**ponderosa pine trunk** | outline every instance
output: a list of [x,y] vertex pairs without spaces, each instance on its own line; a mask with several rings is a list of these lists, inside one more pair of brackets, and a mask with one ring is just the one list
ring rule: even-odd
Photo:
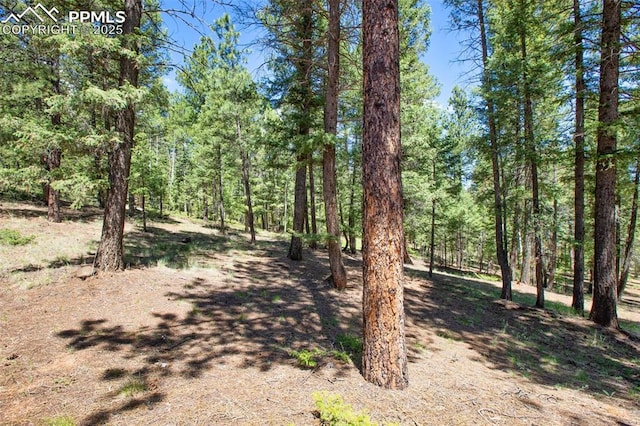
[[633,246],[635,239],[635,232],[637,224],[638,203],[640,184],[640,157],[638,157],[636,164],[636,168],[634,180],[634,190],[628,229],[622,256],[621,265],[617,289],[617,295],[619,299],[624,292],[628,280],[633,252]]
[[[62,222],[62,218],[60,208],[60,198],[59,191],[53,188],[51,184],[53,180],[52,177],[48,177],[44,187],[45,201],[47,205],[47,221],[57,223]],[[61,164],[62,150],[56,147],[47,150],[43,157],[43,161],[46,171],[50,173],[59,168]],[[57,117],[52,117],[53,122]],[[58,123],[59,121],[59,115],[57,115]]]
[[[332,284],[337,290],[345,290],[347,285],[347,274],[343,263],[340,242],[340,229],[338,215],[337,188],[335,145],[335,138],[325,143],[323,149],[323,195],[325,207],[325,215],[328,238],[327,242]],[[340,57],[340,34],[341,0],[329,0],[329,24],[327,41],[328,45],[327,52],[328,63],[327,82],[324,115],[324,129],[327,134],[335,136],[337,132],[338,108]]]
[[295,178],[294,199],[293,229],[288,253],[288,257],[293,260],[302,260],[302,235],[304,230],[306,211],[306,164],[305,166],[306,155],[299,153],[297,160],[297,166]]
[[[117,112],[116,121],[116,129],[120,135],[121,139],[114,147],[109,154],[109,187],[105,207],[101,240],[94,261],[94,267],[101,271],[112,271],[123,270],[125,266],[123,244],[125,213],[128,189],[128,180],[131,163],[131,155],[134,141],[135,121],[135,106],[132,100],[128,100],[126,106]],[[125,8],[126,18],[123,25],[122,45],[130,52],[139,52],[135,32],[140,26],[142,11],[142,0],[125,0]],[[120,58],[120,72],[119,83],[120,87],[130,86],[137,87],[139,69],[135,57],[129,54],[122,54]]]
[[596,172],[594,245],[594,271],[593,302],[589,318],[598,324],[605,327],[618,328],[617,307],[616,244],[616,220],[615,216],[616,194],[616,156],[618,108],[618,89],[621,19],[621,0],[604,0],[603,5],[601,46],[600,80],[598,118]]
[[487,34],[486,32],[483,0],[477,0],[477,15],[480,29],[483,70],[482,83],[486,98],[487,110],[487,115],[493,178],[495,231],[496,249],[497,259],[501,270],[502,284],[501,299],[512,300],[512,274],[508,259],[507,240],[503,219],[504,210],[499,164],[499,151],[495,113],[495,105],[490,93],[491,91],[491,83],[488,68],[489,51]]
[[398,0],[363,0],[363,75],[364,85],[363,164],[363,350],[362,368],[364,379],[385,388],[402,389],[408,387],[407,356],[405,342],[405,323],[403,301],[403,246],[404,242],[403,221],[403,201],[400,166],[401,162]]
[[575,312],[584,315],[584,257],[585,225],[584,214],[585,210],[584,193],[585,188],[584,169],[585,158],[584,151],[585,127],[585,98],[586,86],[584,78],[584,65],[583,26],[580,5],[580,0],[573,0],[574,26],[575,66],[575,121],[574,140],[575,148],[574,171],[574,244],[572,308]]

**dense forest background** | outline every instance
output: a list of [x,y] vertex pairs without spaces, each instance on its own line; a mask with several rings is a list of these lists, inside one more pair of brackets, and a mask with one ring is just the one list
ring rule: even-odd
[[[197,21],[197,4],[181,3],[178,9],[153,1],[108,1],[73,2],[52,0],[41,4],[59,9],[124,10],[128,13],[120,35],[109,36],[88,31],[71,34],[0,34],[0,191],[4,197],[38,199],[48,204],[50,221],[62,221],[60,202],[79,208],[90,204],[105,208],[105,222],[95,267],[104,270],[123,269],[122,228],[126,215],[139,218],[145,231],[147,220],[171,213],[201,218],[225,231],[231,222],[243,224],[254,240],[258,228],[291,235],[290,258],[300,258],[306,249],[339,243],[342,250],[354,252],[362,247],[362,61],[361,12],[359,1],[292,1],[234,2],[188,52],[170,38],[161,18],[169,13],[188,24]],[[629,276],[640,274],[640,256],[632,250],[636,236],[640,168],[639,5],[630,1],[614,2],[620,19],[612,44],[605,45],[606,21],[601,1],[448,0],[451,28],[464,36],[463,57],[473,64],[469,90],[456,87],[447,106],[437,104],[438,84],[421,58],[430,45],[430,7],[424,0],[400,0],[400,51],[402,170],[406,262],[417,255],[430,261],[431,267],[464,269],[482,274],[502,274],[504,298],[509,298],[512,280],[539,286],[538,306],[544,306],[544,288],[574,293],[574,310],[584,311],[583,291],[591,291],[597,244],[596,169],[615,170],[612,208],[615,231],[599,237],[614,240],[616,292],[622,294]],[[253,49],[264,49],[268,74],[256,82],[247,68],[248,51],[240,45],[237,27],[257,26],[263,30]],[[616,61],[615,112],[612,121],[603,116],[602,82],[605,67]],[[182,90],[170,93],[162,79],[173,66]],[[30,2],[1,1],[0,14],[23,10]],[[598,148],[601,134],[613,135],[614,143],[606,153]],[[186,53],[183,65],[171,64],[169,52],[176,50]],[[331,266],[335,284],[340,286],[339,269]]]

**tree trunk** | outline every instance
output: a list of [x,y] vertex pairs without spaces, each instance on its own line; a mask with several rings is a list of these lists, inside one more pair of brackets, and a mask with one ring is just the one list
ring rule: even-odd
[[533,240],[530,228],[531,214],[531,210],[525,201],[524,226],[523,230],[524,236],[523,252],[522,253],[523,257],[520,276],[522,284],[531,285],[531,263]]
[[305,163],[306,155],[299,154],[295,179],[294,202],[293,231],[291,238],[288,257],[293,260],[302,260],[302,235],[304,231],[305,219],[306,214],[305,210],[306,202],[306,167]]
[[633,255],[633,245],[635,238],[635,232],[637,224],[638,203],[640,184],[640,155],[637,160],[634,182],[634,190],[632,202],[631,212],[625,245],[624,246],[617,289],[617,295],[619,299],[624,291],[627,283],[630,270],[631,262]]
[[618,328],[617,307],[617,290],[615,232],[616,222],[615,218],[616,170],[615,152],[617,140],[615,127],[618,117],[618,84],[621,22],[621,0],[603,0],[603,18],[601,42],[600,95],[598,114],[596,174],[594,248],[594,277],[593,302],[589,318],[604,327]]
[[317,249],[317,220],[316,213],[315,190],[315,179],[314,172],[313,155],[312,153],[308,156],[309,189],[309,196],[310,204],[309,202],[310,216],[310,225],[312,237],[310,241],[310,248],[314,250]]
[[224,202],[224,190],[223,169],[222,148],[220,143],[218,143],[216,153],[216,163],[218,170],[218,177],[217,188],[218,192],[217,196],[218,206],[218,211],[220,223],[220,230],[223,235],[226,235],[226,214]]
[[[54,146],[46,150],[43,160],[46,171],[48,172],[47,181],[45,185],[45,200],[48,210],[46,219],[50,222],[58,223],[62,221],[60,209],[60,198],[59,191],[53,188],[51,184],[54,179],[51,173],[60,168],[62,156],[62,149],[58,146]],[[58,51],[52,61],[51,70],[53,77],[53,90],[55,94],[60,95],[61,93],[59,71],[59,63],[60,55]],[[54,129],[58,130],[62,123],[61,115],[58,112],[51,115],[51,123]]]
[[[44,189],[45,201],[47,205],[47,219],[49,222],[60,223],[62,219],[60,208],[60,199],[59,192],[50,185],[53,179],[50,175],[45,184]],[[43,160],[46,170],[50,173],[61,166],[62,150],[58,148],[50,148],[44,155]],[[57,115],[58,119],[59,122],[59,115]],[[55,117],[51,119],[54,121]]]
[[244,186],[246,206],[247,208],[247,220],[249,228],[250,234],[250,243],[255,244],[256,240],[256,236],[254,215],[251,198],[250,177],[249,171],[250,167],[249,160],[247,153],[241,148],[240,153],[242,164],[243,186]]
[[128,216],[132,219],[135,215],[135,195],[131,192],[129,190],[128,199]]
[[240,154],[242,165],[242,177],[245,195],[245,200],[247,209],[246,216],[246,220],[250,234],[250,243],[255,244],[256,240],[256,236],[254,215],[251,197],[250,174],[250,164],[248,155],[244,148],[242,148],[243,144],[243,139],[242,130],[239,117],[236,117],[236,130],[237,142],[240,147]]
[[[121,141],[115,145],[109,156],[109,182],[110,186],[107,193],[101,240],[94,261],[94,267],[102,271],[115,271],[125,269],[124,258],[123,240],[128,183],[135,129],[135,108],[133,101],[129,100],[126,106],[117,113],[116,122],[116,130],[121,134]],[[123,24],[123,35],[122,42],[130,51],[138,52],[138,46],[133,34],[140,26],[142,11],[142,5],[141,0],[125,0],[125,8],[126,18]],[[129,85],[137,88],[138,72],[138,65],[134,57],[123,54],[120,59],[120,74],[119,83],[121,87]]]
[[[343,263],[340,242],[340,230],[338,217],[337,186],[335,159],[335,140],[330,140],[324,145],[323,154],[323,195],[325,206],[325,214],[328,237],[327,242],[332,284],[338,290],[346,290],[347,282],[346,270]],[[329,11],[328,46],[327,52],[328,66],[327,83],[324,116],[324,129],[326,133],[335,136],[337,132],[339,82],[340,34],[341,0],[328,0]]]
[[357,250],[356,247],[356,234],[355,230],[356,216],[355,195],[356,175],[357,177],[355,162],[354,162],[351,179],[351,186],[349,200],[348,226],[349,230],[349,235],[348,237],[350,249],[351,254],[355,254]]
[[488,53],[489,49],[485,23],[483,0],[477,0],[477,13],[480,29],[483,69],[483,88],[485,92],[487,107],[487,116],[489,129],[489,133],[493,178],[495,232],[497,259],[500,266],[502,279],[502,284],[501,299],[512,300],[512,273],[509,263],[507,247],[507,236],[504,230],[503,215],[503,207],[502,188],[499,169],[499,152],[495,114],[495,108],[493,100],[490,94],[491,86],[489,71],[487,70],[488,64]]
[[547,289],[552,289],[555,283],[555,278],[557,266],[558,244],[558,200],[556,195],[554,195],[553,206],[552,232],[551,239],[551,244],[549,257],[548,274]]
[[535,275],[536,289],[536,300],[535,307],[540,308],[544,308],[544,268],[542,254],[541,217],[540,218],[539,185],[537,165],[537,153],[533,125],[533,107],[530,88],[529,75],[527,68],[528,62],[525,25],[520,25],[520,47],[521,59],[523,66],[523,91],[525,144],[527,148],[527,155],[531,169],[532,191],[532,198],[534,241]]
[[433,277],[435,246],[435,230],[436,200],[435,197],[432,201],[431,218],[430,244],[430,252],[429,273],[429,277]]
[[408,246],[407,239],[406,235],[403,235],[403,263],[409,265],[413,265],[413,262],[408,252]]
[[[300,116],[298,124],[298,134],[303,140],[310,136],[310,122],[313,94],[311,83],[311,71],[313,59],[312,43],[313,31],[313,13],[311,1],[300,2],[300,15],[297,25],[297,37],[301,42],[302,46],[301,57],[295,61],[296,74],[295,79],[298,87],[300,100],[299,108]],[[296,179],[295,177],[293,230],[288,255],[293,260],[302,260],[302,241],[301,237],[305,226],[307,204],[306,189],[306,162],[308,158],[304,146],[297,146],[297,152]]]
[[398,10],[398,0],[363,0],[363,66],[364,88],[363,163],[363,331],[363,358],[362,367],[364,379],[385,388],[402,389],[408,387],[407,358],[405,340],[405,325],[403,301],[403,201],[401,180],[400,107]]
[[143,232],[147,232],[147,219],[145,203],[145,197],[144,191],[141,195],[141,206],[142,212],[143,228]]

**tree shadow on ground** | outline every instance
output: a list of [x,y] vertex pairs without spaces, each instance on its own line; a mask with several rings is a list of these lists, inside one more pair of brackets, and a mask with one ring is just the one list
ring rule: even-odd
[[[29,204],[33,208],[25,208],[12,205],[5,205],[0,207],[0,215],[5,215],[14,217],[31,219],[40,218],[47,219],[47,207],[41,203],[31,202],[22,202],[22,204]],[[103,213],[102,209],[88,206],[77,209],[70,208],[67,204],[67,206],[61,206],[61,216],[63,222],[77,222],[88,223],[93,222],[98,218],[102,217]]]
[[[58,333],[58,337],[66,339],[69,350],[78,351],[94,349],[122,358],[138,361],[143,367],[135,371],[105,370],[103,380],[122,380],[126,377],[135,377],[143,383],[160,383],[163,377],[174,376],[190,379],[199,377],[207,371],[216,368],[239,368],[266,371],[279,364],[296,365],[295,352],[321,350],[317,363],[332,363],[334,376],[343,377],[352,368],[351,364],[331,357],[330,350],[337,348],[337,337],[342,334],[359,335],[360,305],[343,297],[323,280],[323,275],[328,269],[325,259],[308,252],[303,262],[293,262],[283,256],[287,246],[282,243],[269,243],[259,247],[262,256],[238,260],[218,271],[220,277],[215,280],[196,276],[184,282],[181,287],[164,293],[163,297],[182,306],[188,304],[187,312],[183,314],[172,312],[151,312],[155,325],[131,329],[119,324],[111,324],[105,319],[82,321],[77,328],[65,330]],[[227,239],[181,232],[178,237],[188,236],[211,249],[225,250],[237,243]],[[84,420],[82,424],[103,424],[115,414],[127,410],[127,406],[99,410]],[[136,407],[163,399],[163,394],[157,390],[150,397],[139,398]],[[155,237],[176,239],[176,235],[154,232]]]
[[461,278],[435,274],[430,280],[425,272],[406,268],[408,277],[433,282],[419,289],[409,288],[405,289],[405,303],[407,314],[414,324],[434,331],[439,336],[466,343],[478,354],[477,359],[492,368],[504,371],[512,371],[529,379],[545,385],[578,389],[599,397],[617,397],[637,402],[637,396],[640,391],[640,339],[629,334],[603,329],[583,318],[559,315],[552,310],[542,310],[531,307],[536,300],[531,296],[515,291],[514,298],[529,305],[499,300],[500,289],[489,284]]

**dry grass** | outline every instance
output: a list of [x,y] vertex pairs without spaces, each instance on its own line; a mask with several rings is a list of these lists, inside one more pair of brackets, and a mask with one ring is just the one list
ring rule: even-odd
[[[586,424],[637,424],[640,417],[640,352],[637,338],[596,328],[584,319],[528,308],[529,288],[516,287],[516,303],[498,302],[496,285],[438,274],[430,281],[420,263],[407,270],[406,301],[410,386],[405,392],[385,391],[363,381],[356,363],[335,356],[333,350],[344,351],[345,337],[360,335],[361,265],[358,258],[346,258],[351,286],[339,294],[322,281],[328,270],[326,256],[321,251],[307,252],[304,262],[292,262],[285,258],[286,244],[264,233],[254,248],[240,232],[223,238],[216,230],[181,220],[153,223],[149,234],[128,225],[127,260],[134,266],[123,273],[86,278],[87,265],[100,233],[100,215],[47,225],[41,208],[4,202],[0,210],[0,226],[37,234],[37,243],[21,247],[19,252],[0,248],[3,275],[0,284],[0,424],[43,424],[58,419],[79,424],[298,425],[319,424],[313,394],[321,391],[341,396],[356,414],[364,409],[376,423],[423,424]],[[640,323],[634,305],[623,305],[620,313],[631,329]],[[294,353],[318,354],[315,366],[301,366]],[[564,296],[549,294],[547,299],[565,303]],[[54,262],[62,255],[68,262]]]

